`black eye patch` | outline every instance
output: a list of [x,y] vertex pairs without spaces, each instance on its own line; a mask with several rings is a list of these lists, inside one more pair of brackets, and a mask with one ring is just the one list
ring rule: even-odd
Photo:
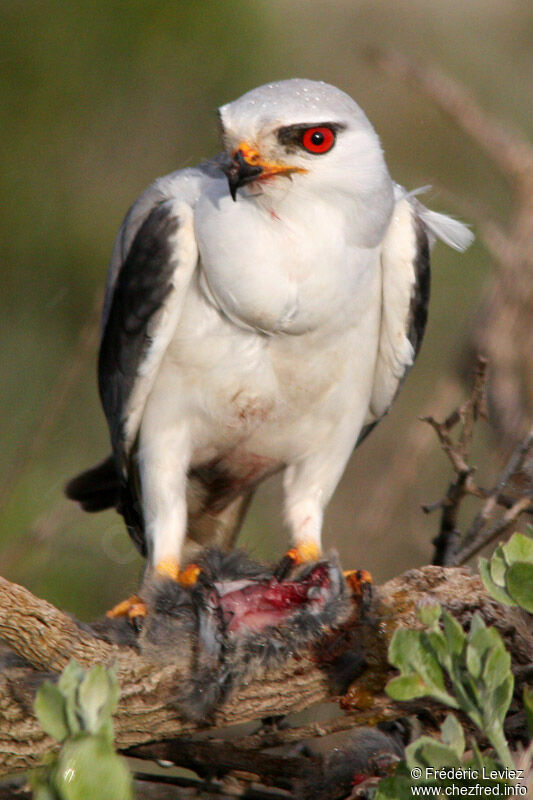
[[315,123],[297,124],[282,127],[277,130],[277,138],[280,143],[289,150],[301,149],[308,150],[304,143],[304,137],[307,132],[312,129],[327,129],[336,134],[344,130],[346,126],[340,123],[332,122],[319,122]]

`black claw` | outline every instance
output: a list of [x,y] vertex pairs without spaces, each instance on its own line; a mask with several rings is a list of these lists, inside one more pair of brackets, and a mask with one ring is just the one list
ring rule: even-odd
[[274,577],[279,583],[286,579],[294,567],[295,563],[294,559],[289,555],[285,555],[281,560],[277,566],[274,571]]
[[143,628],[145,619],[144,615],[138,615],[130,618],[131,622],[136,634],[140,634]]

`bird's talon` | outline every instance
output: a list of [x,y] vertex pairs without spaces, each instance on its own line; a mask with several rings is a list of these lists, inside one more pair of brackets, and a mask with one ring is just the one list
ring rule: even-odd
[[277,566],[274,571],[274,578],[280,583],[285,580],[295,565],[295,562],[288,552],[281,560]]
[[158,575],[163,578],[169,578],[184,587],[188,588],[195,585],[202,570],[199,566],[193,563],[188,565],[181,571],[178,562],[172,559],[167,559],[157,563],[155,570]]
[[129,609],[127,613],[128,617],[132,620],[145,617],[147,613],[147,609],[145,603],[139,599],[139,602],[134,603]]
[[117,618],[125,616],[131,619],[138,617],[142,617],[146,616],[146,606],[143,600],[139,596],[134,595],[119,603],[105,613],[107,618]]
[[138,603],[135,607],[135,611],[130,612],[128,615],[130,621],[136,633],[139,634],[141,633],[144,623],[146,615],[146,607],[143,603],[141,608]]
[[193,563],[188,565],[184,570],[179,573],[178,581],[180,585],[187,588],[195,585],[202,570],[199,566]]
[[299,544],[295,548],[291,548],[280,561],[274,573],[275,578],[279,582],[283,581],[288,575],[294,567],[302,565],[302,564],[315,561],[319,559],[321,555],[321,549],[313,542],[304,542]]
[[371,574],[366,570],[348,570],[343,572],[346,582],[350,588],[354,602],[360,602],[369,598],[372,590],[373,580]]

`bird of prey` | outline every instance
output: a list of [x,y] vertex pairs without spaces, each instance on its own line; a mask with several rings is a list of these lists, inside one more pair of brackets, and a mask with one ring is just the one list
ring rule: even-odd
[[116,506],[153,573],[190,585],[199,575],[194,560],[203,545],[231,549],[256,486],[266,477],[283,470],[285,517],[291,536],[290,563],[299,564],[320,556],[323,513],[354,447],[388,410],[420,347],[426,321],[429,290],[429,246],[436,236],[460,251],[473,239],[465,225],[429,210],[390,178],[377,134],[361,108],[342,90],[322,82],[292,79],[264,85],[219,108],[224,152],[205,162],[158,179],[134,202],[120,229],[112,256],[104,305],[99,360],[99,390],[111,436],[112,456],[71,481],[66,493],[90,512]]

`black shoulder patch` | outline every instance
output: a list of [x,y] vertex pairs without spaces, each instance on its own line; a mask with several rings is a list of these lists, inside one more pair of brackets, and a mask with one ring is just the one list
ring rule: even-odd
[[136,379],[140,365],[151,342],[148,332],[148,325],[153,316],[160,310],[171,289],[172,272],[170,239],[178,229],[178,219],[170,214],[169,203],[164,203],[151,212],[138,231],[118,276],[100,347],[98,367],[98,381],[101,400],[109,427],[115,456],[120,464],[123,457],[123,423],[124,413]]
[[430,254],[428,237],[423,223],[417,215],[414,220],[417,242],[417,254],[414,266],[416,275],[416,280],[413,295],[410,306],[408,336],[416,357],[421,347],[427,321],[430,292]]

